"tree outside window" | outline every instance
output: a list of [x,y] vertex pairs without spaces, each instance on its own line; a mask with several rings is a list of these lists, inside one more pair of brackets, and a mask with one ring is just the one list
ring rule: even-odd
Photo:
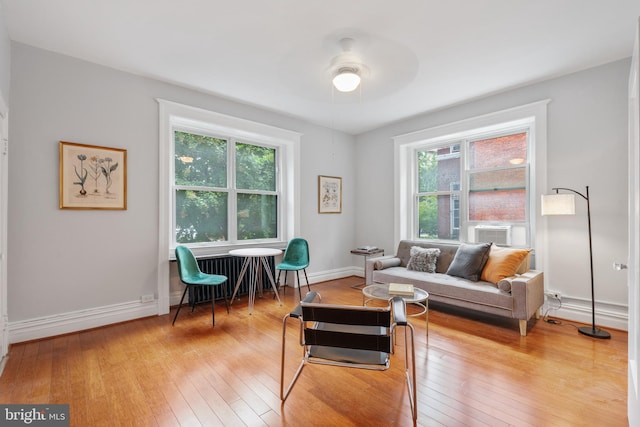
[[417,150],[418,174],[418,238],[427,239],[457,239],[459,230],[459,209],[458,200],[460,176],[460,162],[459,143],[425,150]]
[[[259,145],[235,141],[226,138],[207,136],[189,132],[174,131],[174,140],[175,238],[176,243],[199,243],[262,239],[276,239],[278,232],[278,205],[276,155],[276,149]],[[234,227],[230,223],[230,212],[234,212]],[[231,230],[235,230],[235,235],[230,235]],[[229,165],[229,158],[234,164]]]
[[237,220],[238,240],[267,239],[277,237],[277,215],[276,172],[276,149],[241,143],[236,143],[236,186],[238,190],[237,200],[238,204],[238,216]]

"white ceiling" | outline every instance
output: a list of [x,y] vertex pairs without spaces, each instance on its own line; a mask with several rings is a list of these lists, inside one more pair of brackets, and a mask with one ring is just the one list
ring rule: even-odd
[[[640,0],[227,0],[0,0],[9,35],[12,40],[129,72],[166,81],[293,116],[353,134],[357,134],[397,120],[497,92],[584,69],[630,56],[640,9]],[[350,95],[331,91],[331,60],[341,52],[339,40],[347,36],[354,39],[353,53],[368,67],[360,90]]]

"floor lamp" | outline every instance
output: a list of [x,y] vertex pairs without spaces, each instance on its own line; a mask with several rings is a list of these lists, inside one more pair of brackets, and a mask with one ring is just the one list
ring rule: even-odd
[[[595,308],[594,285],[592,241],[590,210],[589,187],[586,185],[586,194],[567,188],[551,188],[557,193],[549,195],[542,195],[541,212],[542,215],[575,215],[575,195],[579,195],[587,201],[587,215],[589,239],[590,270],[591,278],[591,295],[592,317],[592,326],[582,326],[577,329],[582,334],[596,338],[605,339],[611,338],[610,333],[595,326]],[[567,191],[574,194],[560,194],[559,190]]]

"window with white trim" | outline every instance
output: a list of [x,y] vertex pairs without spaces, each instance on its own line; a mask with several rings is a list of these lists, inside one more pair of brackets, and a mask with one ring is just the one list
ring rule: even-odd
[[[444,140],[417,146],[415,150],[417,183],[413,208],[417,222],[414,238],[423,239],[486,241],[487,230],[494,230],[490,236],[503,244],[511,243],[511,233],[518,229],[525,238],[523,245],[529,244],[530,228],[528,224],[528,140],[528,127],[517,129],[498,130],[491,133],[470,134],[463,138],[456,137],[453,141]],[[460,233],[461,227],[468,232]]]
[[227,242],[257,240],[261,241],[278,238],[278,217],[280,192],[277,187],[279,170],[276,166],[278,148],[240,141],[231,137],[204,135],[176,129],[174,133],[174,211],[175,233],[173,237],[176,244]]
[[167,250],[171,259],[176,245],[186,244],[198,255],[223,253],[236,246],[281,246],[295,235],[299,223],[297,195],[299,143],[300,134],[266,125],[166,101],[159,100],[161,124],[160,176],[160,207],[161,251]]
[[546,111],[549,100],[534,103],[394,137],[396,206],[395,217],[396,240],[407,239],[426,239],[453,240],[466,242],[491,241],[508,245],[534,248],[540,232],[535,225],[537,200],[546,184]]

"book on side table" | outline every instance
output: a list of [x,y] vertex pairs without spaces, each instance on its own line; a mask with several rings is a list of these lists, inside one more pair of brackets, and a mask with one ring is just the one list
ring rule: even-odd
[[355,250],[367,252],[377,251],[378,249],[378,247],[374,246],[362,246],[357,248]]
[[408,296],[414,296],[414,287],[412,284],[394,283],[389,283],[389,295]]

